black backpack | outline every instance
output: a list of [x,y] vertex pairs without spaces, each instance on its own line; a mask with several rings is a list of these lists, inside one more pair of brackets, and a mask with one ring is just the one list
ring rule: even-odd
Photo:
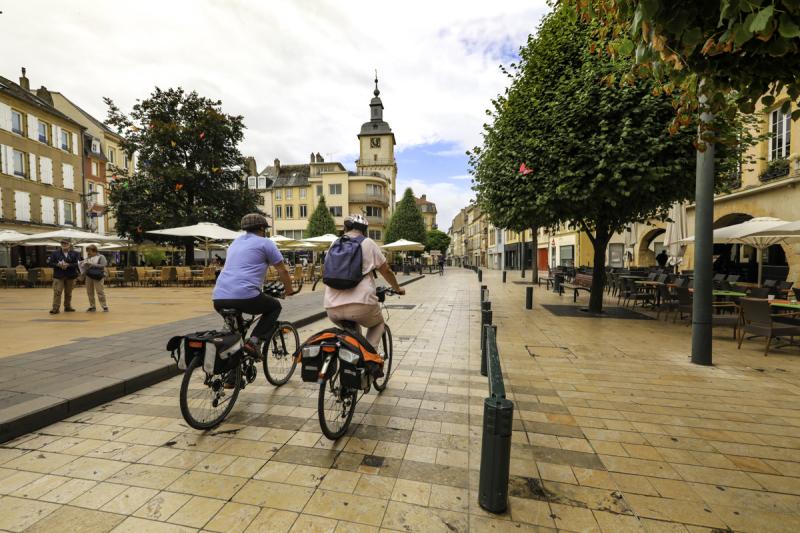
[[361,244],[365,238],[364,236],[351,237],[344,235],[332,244],[327,254],[323,268],[323,283],[332,288],[340,290],[352,289],[358,285],[364,277],[362,273],[362,255]]

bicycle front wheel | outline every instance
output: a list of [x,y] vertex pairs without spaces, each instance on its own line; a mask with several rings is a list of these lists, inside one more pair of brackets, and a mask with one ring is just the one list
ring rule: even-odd
[[[180,407],[184,420],[194,429],[205,430],[213,428],[220,424],[231,411],[237,399],[242,383],[241,370],[240,365],[236,365],[233,369],[227,372],[218,374],[207,374],[203,367],[203,358],[197,356],[190,363],[185,372],[180,389]],[[233,388],[227,390],[224,385],[226,381],[233,383]]]
[[380,354],[384,359],[383,372],[384,376],[373,380],[373,385],[377,391],[381,392],[385,389],[391,374],[392,367],[393,347],[391,330],[388,325],[385,325],[385,329],[382,337],[381,344],[382,353]]
[[321,430],[326,437],[332,440],[336,440],[345,434],[353,417],[357,399],[357,391],[342,387],[340,381],[340,373],[335,369],[324,380],[320,385],[318,404],[318,413]]
[[297,363],[294,357],[298,350],[300,344],[299,335],[294,325],[288,322],[280,322],[278,326],[270,339],[262,345],[263,366],[266,379],[271,385],[280,386],[288,382],[296,368]]

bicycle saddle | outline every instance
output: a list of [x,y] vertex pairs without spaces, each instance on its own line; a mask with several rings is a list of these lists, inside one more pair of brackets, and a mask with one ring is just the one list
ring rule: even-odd
[[219,310],[219,313],[224,317],[234,317],[241,316],[242,312],[240,310],[233,308],[224,308]]

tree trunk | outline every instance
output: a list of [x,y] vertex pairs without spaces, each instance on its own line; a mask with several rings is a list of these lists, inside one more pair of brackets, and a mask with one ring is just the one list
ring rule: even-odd
[[606,252],[610,236],[607,228],[597,228],[595,236],[592,241],[594,249],[594,259],[591,290],[590,296],[589,307],[590,312],[595,313],[602,313],[605,279],[605,274]]
[[185,255],[185,266],[191,266],[194,262],[194,241],[192,238],[188,238],[188,242],[184,245]]
[[531,247],[532,251],[532,284],[538,283],[538,273],[539,269],[538,260],[538,227],[535,225],[531,227],[532,235]]

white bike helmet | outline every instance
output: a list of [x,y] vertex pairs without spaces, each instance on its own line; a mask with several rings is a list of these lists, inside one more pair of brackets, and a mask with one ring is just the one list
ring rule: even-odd
[[366,234],[368,226],[368,220],[364,215],[360,214],[351,214],[345,218],[344,223],[345,229],[349,230],[354,229],[358,230]]

